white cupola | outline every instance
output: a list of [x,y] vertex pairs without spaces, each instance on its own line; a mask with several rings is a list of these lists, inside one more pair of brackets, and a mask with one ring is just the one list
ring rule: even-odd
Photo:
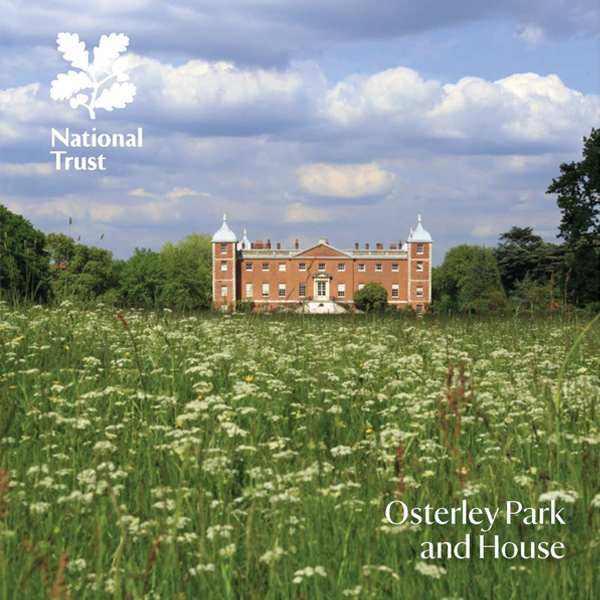
[[221,226],[217,232],[213,235],[212,242],[215,243],[226,243],[237,242],[237,238],[235,234],[228,226],[226,220],[226,215],[224,212],[223,217],[223,222]]
[[432,238],[430,234],[423,227],[421,223],[421,215],[418,215],[418,224],[415,230],[413,232],[412,228],[409,236],[407,242],[412,243],[432,243]]
[[250,250],[251,248],[251,243],[247,237],[247,231],[245,228],[243,231],[243,235],[242,239],[237,245],[237,249],[240,250]]

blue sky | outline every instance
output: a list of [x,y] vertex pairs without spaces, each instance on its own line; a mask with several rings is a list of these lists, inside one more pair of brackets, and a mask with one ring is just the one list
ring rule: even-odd
[[[600,123],[598,9],[596,0],[509,0],[487,3],[476,0],[377,0],[218,0],[202,1],[108,0],[95,7],[70,0],[55,2],[0,0],[3,21],[0,25],[0,201],[44,231],[69,232],[88,243],[111,249],[118,257],[128,257],[136,246],[156,248],[194,232],[214,233],[224,211],[238,236],[247,227],[249,238],[309,245],[323,236],[342,249],[355,244],[404,241],[420,213],[434,239],[436,264],[450,247],[462,243],[496,245],[498,235],[514,225],[531,226],[548,240],[554,240],[560,215],[546,189],[562,162],[579,159],[584,135]],[[93,122],[84,111],[50,99],[51,80],[70,69],[55,46],[58,32],[78,33],[90,51],[102,34],[123,33],[130,37],[128,74],[138,90],[134,102],[123,109],[101,111]],[[107,149],[107,172],[56,172],[50,152],[50,128],[91,131],[112,133],[144,130],[143,149]]]

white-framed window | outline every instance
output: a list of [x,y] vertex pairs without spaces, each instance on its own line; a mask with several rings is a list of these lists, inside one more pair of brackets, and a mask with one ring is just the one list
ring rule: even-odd
[[299,271],[306,271],[306,263],[299,263]]
[[416,310],[417,314],[421,314],[423,311],[423,305],[419,304],[416,306]]
[[227,271],[227,261],[221,261],[221,271]]
[[248,271],[252,271],[253,269],[253,264],[251,263],[246,263],[245,266],[245,270]]
[[227,244],[221,244],[220,247],[221,254],[226,254],[227,252]]
[[300,298],[306,297],[306,284],[304,283],[300,283],[299,286],[299,297],[302,297]]
[[280,283],[278,289],[278,293],[279,297],[285,297],[286,295],[286,284],[284,283]]
[[399,264],[397,263],[393,263],[392,266],[392,272],[398,272],[399,270]]
[[392,284],[392,298],[399,298],[399,284]]
[[279,263],[279,271],[282,272],[286,271],[286,264],[284,263]]
[[267,263],[263,263],[262,266],[262,270],[265,271],[269,271],[269,264]]
[[381,272],[383,269],[382,267],[382,263],[376,263],[375,267],[375,271]]
[[338,266],[338,271],[340,272],[344,272],[345,270],[345,264],[343,263],[339,263]]
[[319,263],[318,268],[319,271],[325,271],[325,263]]
[[264,297],[268,297],[269,295],[269,284],[267,283],[263,283],[262,286],[262,296]]
[[423,261],[417,261],[416,266],[416,271],[421,272],[423,271]]
[[419,297],[423,297],[423,287],[421,286],[417,286],[416,291],[416,296]]
[[245,288],[245,294],[246,298],[252,298],[253,296],[253,284],[251,283],[246,283]]
[[364,263],[360,263],[359,265],[358,263],[358,270],[359,272],[363,272],[366,271],[366,265]]
[[228,289],[226,285],[222,286],[221,287],[221,295],[223,298],[227,297]]
[[419,244],[417,244],[417,254],[423,254],[423,244],[421,243]]
[[365,284],[364,283],[360,283],[359,282],[358,287],[359,290],[364,288]]
[[345,298],[345,284],[338,284],[338,297],[341,298]]

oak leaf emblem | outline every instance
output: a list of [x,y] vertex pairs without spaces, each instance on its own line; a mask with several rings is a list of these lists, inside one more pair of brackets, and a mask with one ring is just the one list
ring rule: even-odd
[[90,63],[90,54],[84,42],[79,40],[79,34],[59,33],[57,37],[57,45],[64,58],[78,71],[70,70],[66,73],[59,74],[51,84],[50,97],[56,101],[69,100],[71,107],[75,109],[83,105],[88,111],[91,119],[96,119],[96,108],[111,111],[116,108],[123,108],[133,101],[137,90],[135,85],[129,82],[129,76],[126,72],[128,64],[128,58],[119,56],[126,51],[129,44],[129,37],[123,34],[102,35],[98,46],[93,49],[93,59]]

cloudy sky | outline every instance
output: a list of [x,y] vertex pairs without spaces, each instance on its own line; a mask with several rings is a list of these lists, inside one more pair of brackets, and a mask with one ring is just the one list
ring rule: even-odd
[[[554,240],[560,216],[553,198],[544,194],[561,163],[580,158],[583,136],[600,123],[598,5],[596,0],[419,0],[107,0],[94,4],[71,0],[0,0],[0,153],[0,202],[29,219],[40,230],[64,232],[127,258],[136,246],[156,248],[194,232],[214,233],[224,211],[238,237],[246,227],[249,238],[307,244],[323,236],[339,247],[405,240],[419,213],[434,239],[436,264],[450,247],[462,243],[495,245],[499,234],[514,225],[531,226],[548,240]],[[50,99],[51,81],[73,68],[57,49],[57,33],[78,33],[91,55],[102,34],[123,33],[130,37],[128,75],[138,90],[133,103],[110,112],[100,109],[92,122],[86,109]],[[105,154],[106,171],[56,171],[51,145],[51,129],[64,130],[72,132],[129,133],[144,128],[143,148],[68,150],[74,156]]]

